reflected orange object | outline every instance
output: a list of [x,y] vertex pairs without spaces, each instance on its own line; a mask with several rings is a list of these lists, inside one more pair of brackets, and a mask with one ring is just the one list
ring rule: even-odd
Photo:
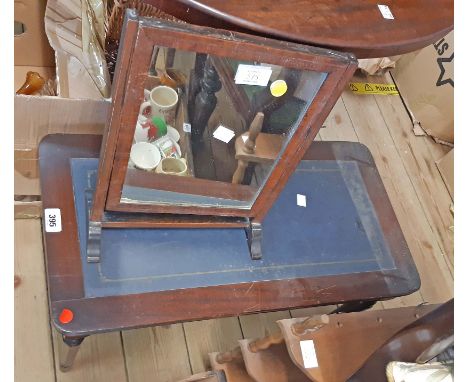
[[172,88],[177,89],[177,88],[185,85],[187,80],[184,74],[179,70],[169,68],[164,71],[158,71],[159,76],[161,85],[163,85],[168,86]]
[[28,73],[27,71],[26,79],[24,83],[19,90],[17,90],[16,94],[30,95],[35,93],[41,90],[45,83],[45,80],[39,73],[30,71]]
[[176,83],[173,79],[166,75],[164,73],[160,78],[161,85],[168,86],[172,88],[176,88],[177,84]]

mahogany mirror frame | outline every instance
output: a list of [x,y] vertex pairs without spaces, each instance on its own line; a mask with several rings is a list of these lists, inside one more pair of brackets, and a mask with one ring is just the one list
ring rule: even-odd
[[[109,216],[122,215],[113,226],[168,226],[172,220],[180,225],[194,226],[209,225],[212,220],[215,225],[245,225],[246,218],[257,221],[261,221],[279,194],[311,143],[357,67],[357,61],[353,54],[345,53],[222,30],[138,16],[135,10],[130,10],[126,13],[112,90],[112,104],[104,133],[96,186],[90,220],[100,222],[112,220]],[[328,74],[320,88],[250,209],[173,205],[160,205],[129,203],[121,203],[121,197],[133,135],[140,104],[142,100],[144,83],[150,64],[154,45],[245,60],[265,62],[289,68],[321,72]]]

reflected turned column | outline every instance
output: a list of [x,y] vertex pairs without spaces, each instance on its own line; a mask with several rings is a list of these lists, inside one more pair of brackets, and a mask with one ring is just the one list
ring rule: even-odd
[[193,107],[191,126],[191,135],[192,141],[196,142],[201,140],[209,119],[215,108],[217,103],[217,99],[215,93],[219,91],[222,86],[218,74],[213,66],[210,58],[208,58],[204,66],[203,77],[201,81],[201,88],[196,97]]

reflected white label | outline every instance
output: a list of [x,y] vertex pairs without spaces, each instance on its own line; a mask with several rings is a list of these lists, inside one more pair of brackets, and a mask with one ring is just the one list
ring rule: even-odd
[[187,133],[191,133],[191,124],[189,123],[183,123],[183,131]]
[[222,125],[219,125],[217,129],[213,132],[213,137],[225,143],[229,143],[231,140],[235,135],[234,131],[231,130],[227,128]]
[[267,86],[267,85],[272,73],[271,67],[251,65],[239,64],[235,77],[235,84],[253,85],[262,86]]

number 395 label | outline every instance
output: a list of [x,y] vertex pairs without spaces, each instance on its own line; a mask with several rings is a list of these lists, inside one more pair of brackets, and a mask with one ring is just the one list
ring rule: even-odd
[[61,213],[60,209],[56,208],[49,208],[44,210],[44,217],[45,231],[48,232],[62,232]]
[[266,86],[272,74],[272,69],[273,68],[259,65],[253,65],[239,64],[237,70],[235,77],[235,84],[253,85],[262,86]]

